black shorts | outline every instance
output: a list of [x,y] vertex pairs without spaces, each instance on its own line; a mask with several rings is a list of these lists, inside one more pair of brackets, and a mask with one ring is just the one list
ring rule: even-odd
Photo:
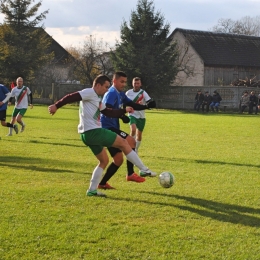
[[1,110],[0,113],[0,121],[4,121],[5,123],[6,119],[6,110]]
[[[128,135],[127,133],[119,129],[114,128],[110,128],[108,129],[120,136],[124,139],[126,139]],[[108,150],[111,156],[114,157],[117,153],[122,152],[120,149],[113,147],[108,147]]]

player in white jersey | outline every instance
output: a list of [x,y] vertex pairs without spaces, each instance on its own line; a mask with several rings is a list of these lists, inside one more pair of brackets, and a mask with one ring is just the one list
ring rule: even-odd
[[[23,86],[23,78],[19,77],[16,79],[17,86],[12,89],[10,99],[8,105],[12,105],[11,104],[12,97],[15,97],[15,106],[12,115],[11,124],[14,124],[16,120],[21,125],[21,129],[20,132],[23,132],[25,128],[25,124],[22,119],[26,112],[28,107],[28,102],[29,104],[30,103],[31,110],[33,108],[32,101],[32,94],[29,88],[25,86]],[[7,136],[12,136],[12,129],[14,128],[9,128],[9,132]],[[30,102],[29,102],[29,98],[30,98]]]
[[[136,140],[136,146],[135,150],[138,154],[138,149],[140,146],[142,139],[142,133],[144,129],[146,121],[145,114],[145,110],[139,111],[135,111],[131,113],[129,113],[130,123],[130,135],[134,137]],[[141,88],[141,80],[139,77],[135,77],[134,79],[133,77],[132,83],[133,89],[131,89],[126,92],[126,96],[130,99],[134,101],[136,103],[144,105],[151,100],[150,96],[147,93],[147,92],[142,89]]]
[[48,108],[50,114],[54,114],[61,107],[66,104],[80,101],[79,116],[80,121],[78,127],[78,131],[84,144],[88,146],[96,157],[99,162],[92,174],[89,188],[87,191],[87,196],[107,196],[104,194],[97,191],[98,184],[102,176],[103,170],[107,167],[109,160],[105,147],[116,147],[123,151],[128,160],[137,166],[142,173],[151,174],[151,172],[142,162],[138,156],[129,145],[127,141],[115,133],[107,129],[101,128],[100,119],[100,112],[106,116],[119,118],[127,112],[133,112],[133,108],[129,107],[125,109],[113,109],[107,108],[101,101],[103,96],[110,86],[110,79],[105,75],[100,75],[94,80],[92,89],[84,89],[81,91],[72,93],[67,95]]

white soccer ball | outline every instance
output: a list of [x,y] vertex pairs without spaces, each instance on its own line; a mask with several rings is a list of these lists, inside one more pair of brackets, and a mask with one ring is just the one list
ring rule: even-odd
[[159,181],[160,185],[164,188],[168,188],[172,187],[175,181],[174,175],[172,173],[168,172],[162,172],[159,176]]

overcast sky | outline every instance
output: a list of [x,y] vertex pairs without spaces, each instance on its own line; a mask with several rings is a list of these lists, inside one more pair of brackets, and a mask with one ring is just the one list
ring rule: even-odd
[[[65,47],[82,45],[87,36],[92,35],[98,40],[102,39],[112,47],[115,43],[116,39],[120,39],[120,27],[124,19],[129,23],[131,12],[136,10],[138,0],[42,0],[42,5],[38,13],[49,10],[44,23],[46,30],[59,44]],[[260,0],[154,0],[155,11],[160,11],[171,27],[171,33],[176,27],[180,28],[202,30],[208,30],[218,23],[219,18],[238,20],[245,16],[255,17],[260,15]],[[36,3],[40,1],[35,0]]]

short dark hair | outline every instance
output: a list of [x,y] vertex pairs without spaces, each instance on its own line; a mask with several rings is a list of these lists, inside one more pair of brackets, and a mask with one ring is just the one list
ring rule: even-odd
[[95,78],[93,82],[93,86],[96,86],[97,84],[104,85],[104,84],[107,80],[111,85],[111,81],[110,78],[106,75],[101,75],[103,74],[99,75]]
[[118,71],[114,73],[113,78],[113,79],[117,79],[121,77],[125,77],[126,79],[127,75],[122,71]]

